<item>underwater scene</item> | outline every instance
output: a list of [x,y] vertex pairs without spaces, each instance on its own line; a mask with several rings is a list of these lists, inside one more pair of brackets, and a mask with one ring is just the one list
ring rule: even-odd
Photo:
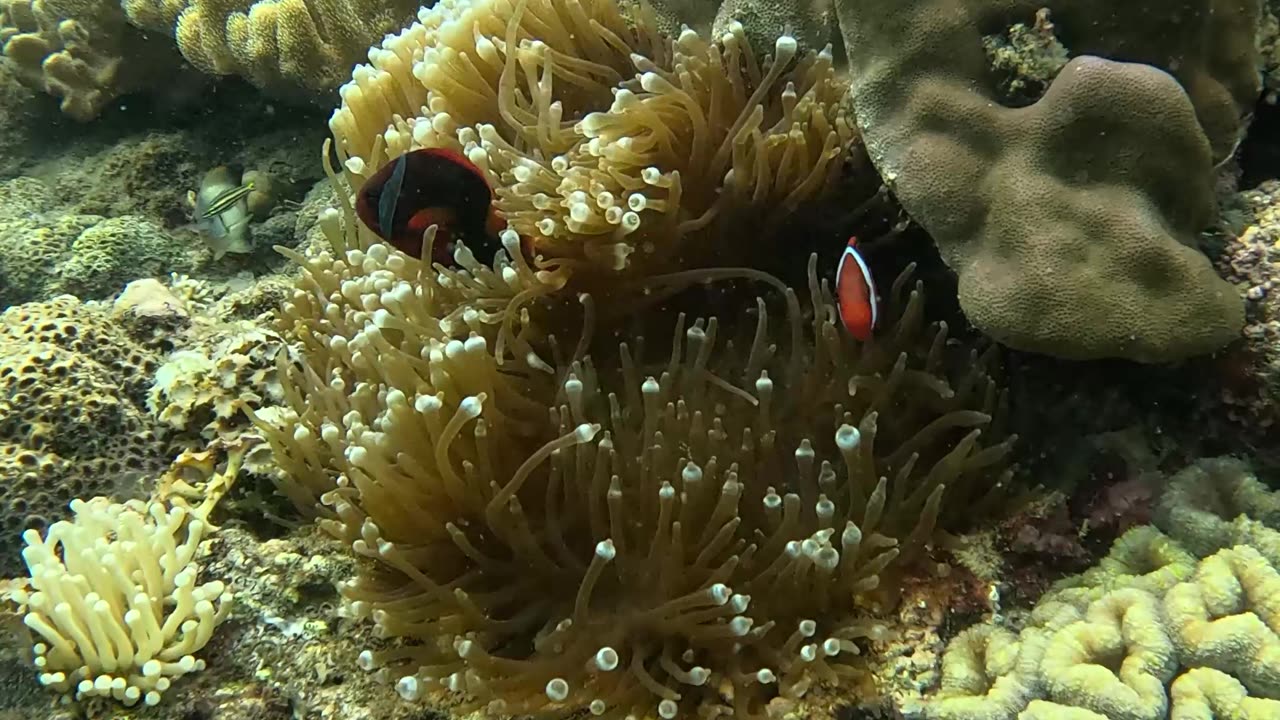
[[381,0],[0,0],[0,720],[1280,720],[1280,0]]

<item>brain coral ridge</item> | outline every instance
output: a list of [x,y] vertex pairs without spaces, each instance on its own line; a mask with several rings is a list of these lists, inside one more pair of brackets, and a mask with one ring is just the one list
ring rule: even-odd
[[1031,720],[1067,718],[1073,720],[1197,720],[1280,717],[1280,529],[1280,493],[1266,488],[1239,459],[1221,458],[1199,461],[1170,478],[1155,519],[1170,535],[1150,525],[1136,528],[1117,539],[1108,555],[1094,568],[1056,583],[1038,602],[1020,633],[992,623],[979,624],[962,632],[951,642],[944,657],[940,692],[922,706],[928,720]]
[[[1259,89],[1254,36],[1258,14],[1257,0],[1192,0],[1116,3],[1094,0],[837,0],[859,125],[871,157],[908,212],[934,236],[945,262],[958,274],[961,306],[977,327],[1012,347],[1072,358],[1123,357],[1143,361],[1166,361],[1211,351],[1236,338],[1243,324],[1243,301],[1196,249],[1197,234],[1211,224],[1215,210],[1213,168],[1233,151]],[[1008,106],[992,85],[982,37],[1034,19],[1041,6],[1049,7],[1057,34],[1073,56],[1037,101],[1025,107]]]

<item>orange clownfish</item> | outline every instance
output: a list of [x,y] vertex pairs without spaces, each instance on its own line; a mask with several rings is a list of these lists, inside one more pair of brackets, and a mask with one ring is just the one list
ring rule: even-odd
[[840,317],[847,331],[856,339],[864,342],[870,339],[877,322],[879,312],[876,288],[869,268],[857,248],[857,237],[851,237],[838,264],[836,275],[835,292]]
[[438,226],[431,261],[452,266],[456,241],[463,240],[481,263],[489,264],[500,245],[499,234],[507,225],[494,208],[493,193],[482,171],[461,153],[443,148],[425,148],[406,153],[384,166],[363,184],[356,196],[356,213],[363,223],[381,238],[412,257],[421,257],[424,232],[433,224]]

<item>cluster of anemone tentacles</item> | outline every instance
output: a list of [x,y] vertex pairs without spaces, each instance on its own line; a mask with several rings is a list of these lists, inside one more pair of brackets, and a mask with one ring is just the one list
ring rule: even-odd
[[[802,294],[748,264],[779,251],[769,242],[724,244],[734,231],[775,221],[828,190],[854,132],[842,114],[827,52],[795,57],[794,42],[779,40],[774,57],[757,61],[738,29],[711,43],[688,32],[671,41],[609,0],[444,0],[357,70],[331,123],[344,170],[334,177],[341,200],[389,158],[421,145],[460,149],[487,174],[509,226],[490,266],[460,246],[453,267],[429,265],[377,242],[344,205],[320,218],[331,248],[298,260],[305,272],[282,314],[285,332],[298,339],[303,363],[285,371],[288,410],[262,425],[287,476],[283,491],[368,561],[342,592],[380,637],[359,659],[411,701],[450,691],[467,706],[509,715],[633,717],[759,717],[776,704],[800,701],[815,684],[865,679],[861,655],[885,632],[872,611],[885,578],[919,556],[935,531],[1017,499],[1006,457],[1011,440],[988,441],[1002,398],[982,359],[948,342],[946,326],[925,324],[920,294],[905,275],[886,295],[881,329],[871,343],[857,343],[840,327],[830,288],[810,258]],[[727,312],[717,317],[693,300],[687,315],[673,309],[712,282]],[[537,258],[522,253],[521,234],[533,239]]]
[[794,37],[781,36],[772,48],[751,48],[743,28],[736,23],[713,41],[687,29],[674,38],[663,35],[647,6],[622,0],[441,0],[400,34],[386,38],[341,90],[343,102],[329,121],[345,180],[356,188],[392,159],[421,146],[458,150],[475,163],[495,190],[497,207],[513,230],[531,239],[539,252],[579,276],[579,287],[609,288],[626,279],[701,265],[749,237],[766,238],[796,212],[831,194],[846,151],[858,141],[855,126],[842,105],[847,84],[835,71],[831,49],[801,53]]
[[[605,329],[535,344],[550,359],[534,362],[493,351],[504,321],[479,310],[489,300],[537,287],[538,275],[520,259],[426,272],[383,244],[338,253],[304,259],[304,280],[284,314],[304,346],[305,367],[290,374],[291,424],[267,429],[295,499],[322,514],[322,523],[372,562],[342,592],[387,641],[361,655],[361,665],[384,675],[409,700],[443,688],[497,713],[561,716],[585,709],[604,717],[687,717],[699,712],[756,718],[774,699],[797,700],[815,683],[859,677],[862,650],[883,631],[866,609],[884,574],[919,553],[934,529],[1010,501],[1007,443],[981,443],[1001,398],[976,357],[952,364],[945,326],[925,326],[919,290],[895,285],[885,334],[862,346],[838,329],[831,294],[809,262],[810,302],[781,286],[741,319],[667,317],[667,335],[622,341]],[[550,292],[539,301],[548,315],[590,320],[592,302]]]

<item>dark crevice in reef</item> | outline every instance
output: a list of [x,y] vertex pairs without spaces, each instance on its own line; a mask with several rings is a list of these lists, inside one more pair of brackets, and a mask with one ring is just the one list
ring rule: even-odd
[[1280,106],[1267,102],[1265,98],[1258,101],[1254,109],[1254,116],[1246,135],[1236,153],[1243,174],[1239,185],[1240,189],[1250,189],[1267,180],[1280,178]]

